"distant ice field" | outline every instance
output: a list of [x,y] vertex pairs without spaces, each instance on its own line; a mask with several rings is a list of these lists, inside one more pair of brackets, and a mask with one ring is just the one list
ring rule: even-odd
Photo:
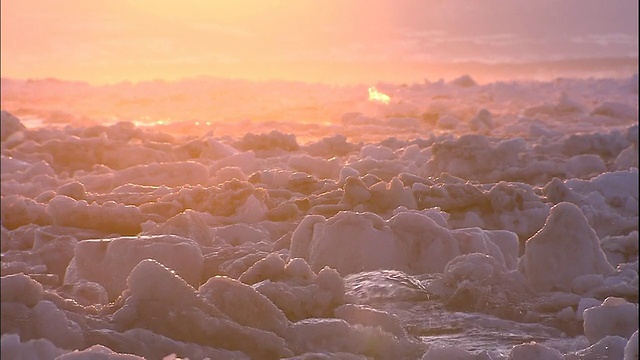
[[315,84],[198,79],[173,83],[153,82],[96,87],[52,80],[28,81],[3,79],[1,130],[1,356],[8,359],[370,359],[638,359],[638,75],[625,78],[557,79],[550,81],[517,81],[480,84],[468,75],[449,81],[340,87]]

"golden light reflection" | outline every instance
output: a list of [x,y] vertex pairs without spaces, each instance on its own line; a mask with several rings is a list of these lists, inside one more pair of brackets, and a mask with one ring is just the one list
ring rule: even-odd
[[390,96],[379,91],[373,86],[372,86],[368,88],[369,100],[370,101],[379,102],[385,104],[389,104],[390,100]]

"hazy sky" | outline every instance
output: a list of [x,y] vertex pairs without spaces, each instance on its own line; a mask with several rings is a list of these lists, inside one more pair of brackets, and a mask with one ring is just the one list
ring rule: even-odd
[[2,77],[29,78],[52,77],[96,83],[151,79],[174,79],[203,75],[257,79],[278,78],[312,81],[341,82],[402,71],[407,65],[425,62],[476,61],[493,62],[556,60],[566,58],[638,56],[638,0],[488,0],[484,1],[456,0],[322,0],[189,1],[123,0],[1,0],[1,60]]

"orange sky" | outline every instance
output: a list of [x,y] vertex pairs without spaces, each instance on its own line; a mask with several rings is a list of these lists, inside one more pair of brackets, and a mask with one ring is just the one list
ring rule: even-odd
[[420,79],[421,63],[470,60],[495,62],[553,60],[570,57],[601,56],[636,56],[638,48],[638,2],[633,0],[606,2],[593,0],[565,1],[492,0],[484,2],[425,0],[373,1],[305,0],[215,1],[199,0],[185,1],[123,0],[119,1],[33,0],[2,0],[1,46],[2,76],[17,78],[54,78],[87,81],[94,84],[155,79],[171,80],[202,75],[255,79],[281,79],[336,83],[388,80]]

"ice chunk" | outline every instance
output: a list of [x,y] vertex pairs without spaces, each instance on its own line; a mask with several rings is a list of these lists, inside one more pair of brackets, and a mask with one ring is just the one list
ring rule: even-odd
[[460,87],[465,88],[477,86],[477,84],[474,79],[470,76],[465,74],[457,78],[450,81],[450,84]]
[[[126,279],[126,284],[131,296],[136,300],[142,302],[152,300],[160,300],[173,306],[196,307],[204,308],[207,312],[216,315],[221,315],[218,309],[213,306],[205,306],[203,300],[199,298],[194,288],[190,285],[173,271],[155,260],[151,259],[146,259],[137,264]],[[114,314],[114,320],[119,321],[126,317],[127,312],[122,310],[127,307],[119,309],[120,314]]]
[[[254,284],[266,279],[279,280],[285,276],[285,263],[281,256],[276,253],[271,253],[265,258],[258,261],[254,264],[241,275],[239,279],[242,283],[249,284]],[[306,264],[303,259],[297,259],[302,261]],[[313,272],[309,269],[314,276]]]
[[19,302],[31,307],[35,306],[43,297],[43,289],[42,285],[25,274],[20,273],[18,274],[8,275],[1,278],[0,294],[2,302]]
[[503,275],[508,271],[505,265],[494,258],[485,254],[476,253],[472,253],[458,256],[447,264],[444,270],[445,276],[453,281],[471,280],[475,282],[494,283]]
[[0,357],[4,359],[46,360],[50,359],[54,359],[66,352],[67,351],[57,347],[50,341],[44,338],[38,339],[33,339],[22,343],[18,334],[3,334],[0,343]]
[[52,218],[49,214],[46,206],[28,198],[18,195],[9,195],[7,196],[2,196],[2,202],[0,205],[1,209],[0,213],[2,225],[8,229],[12,230],[24,225],[32,224],[45,225],[50,225],[52,222]]
[[406,337],[407,333],[401,324],[399,318],[394,315],[362,305],[346,304],[335,309],[334,314],[336,318],[340,318],[345,320],[351,324],[360,324],[365,326],[380,327],[381,329],[399,337]]
[[355,205],[364,203],[371,199],[371,193],[364,182],[359,177],[355,176],[350,176],[345,179],[344,184],[344,194],[341,200],[341,203]]
[[383,215],[385,215],[400,207],[411,209],[417,209],[417,204],[412,191],[411,187],[405,187],[402,181],[397,177],[393,177],[388,184],[383,181],[377,183],[369,187],[371,198],[368,202],[368,208],[377,213]]
[[295,321],[312,317],[328,317],[332,315],[335,308],[343,304],[345,292],[344,281],[335,270],[327,268],[322,269],[317,275],[310,276],[306,275],[311,271],[301,258],[286,265],[285,271],[288,276],[279,281],[265,280],[253,286],[256,290],[268,298],[279,308],[284,312],[288,319]]
[[289,158],[288,163],[291,168],[301,172],[304,172],[318,177],[322,179],[333,179],[337,178],[342,166],[341,162],[336,157],[328,160],[317,157],[313,157],[305,154],[303,155],[297,155]]
[[31,338],[45,338],[49,340],[58,347],[65,349],[72,349],[82,347],[85,343],[83,331],[79,325],[68,317],[66,313],[52,302],[47,300],[41,300],[32,308],[27,319],[28,324],[22,324],[21,328],[23,335],[22,337],[26,339]]
[[211,138],[207,138],[203,143],[203,147],[200,154],[200,157],[204,158],[217,160],[238,154],[239,152],[238,150],[228,145],[216,140]]
[[469,122],[469,126],[471,130],[480,132],[485,133],[489,132],[495,127],[493,117],[489,111],[485,109],[481,109],[476,116],[472,118]]
[[208,302],[214,305],[234,321],[242,325],[273,332],[283,337],[289,322],[283,312],[279,309],[267,298],[255,290],[250,286],[233,279],[226,277],[217,276],[211,278],[197,290],[199,295]]
[[582,178],[588,175],[597,175],[606,172],[607,168],[601,157],[595,154],[582,154],[571,157],[564,165],[564,168],[567,178]]
[[11,174],[24,171],[30,168],[32,166],[28,162],[22,161],[10,156],[6,156],[3,154],[0,158],[0,171],[3,175],[6,174]]
[[628,339],[638,328],[638,305],[630,303],[623,299],[614,297],[608,297],[602,305],[589,308],[584,311],[584,332],[589,341],[593,344],[608,335],[615,335],[624,337]]
[[184,162],[162,163],[156,163],[134,166],[115,172],[114,182],[117,184],[133,183],[142,185],[159,186],[165,185],[171,187],[189,184],[194,185],[207,183],[209,175],[209,169],[202,164],[190,161]]
[[[142,260],[151,258],[159,261],[173,269],[188,282],[194,286],[198,286],[203,266],[203,258],[200,248],[193,240],[175,235],[151,235],[135,237],[122,237],[98,240],[86,240],[76,243],[75,256],[70,267],[75,269],[75,274],[79,279],[83,279],[98,283],[106,289],[110,299],[116,299],[126,287],[125,282],[131,270]],[[68,270],[64,283],[72,283],[76,281]]]
[[3,109],[0,113],[0,121],[1,127],[0,131],[1,135],[1,139],[3,142],[16,133],[20,131],[26,130],[26,128],[21,122],[19,118],[8,112]]
[[605,336],[597,342],[589,347],[576,352],[573,354],[580,359],[588,360],[611,359],[622,359],[624,356],[624,349],[628,342],[628,340],[622,337],[613,335],[615,336]]
[[140,235],[146,236],[151,235],[164,235],[169,234],[181,236],[188,239],[196,241],[199,245],[206,246],[210,246],[215,243],[219,242],[212,227],[208,224],[213,221],[213,216],[208,213],[195,211],[188,209],[172,217],[159,225],[153,225],[143,231]]
[[138,207],[121,204],[118,204],[113,201],[108,201],[102,204],[94,202],[90,204],[84,200],[77,201],[67,196],[61,195],[57,195],[49,203],[46,209],[47,213],[51,216],[55,225],[102,230],[109,233],[113,232],[128,235],[137,234],[141,229],[140,224],[144,220]]
[[258,329],[241,325],[231,320],[213,305],[203,300],[192,287],[170,270],[154,260],[148,259],[139,263],[132,271],[127,279],[128,291],[124,294],[126,298],[124,305],[113,314],[113,320],[120,330],[139,328],[143,328],[179,341],[192,342],[207,346],[233,350],[240,350],[255,358],[279,358],[293,355],[285,346],[285,341],[273,333]]
[[638,146],[637,144],[632,144],[627,148],[620,152],[614,161],[615,166],[614,170],[628,170],[631,168],[637,168],[639,163]]
[[393,269],[405,269],[411,273],[425,273],[442,272],[448,262],[461,253],[458,242],[449,230],[436,222],[429,215],[422,212],[400,212],[391,218],[388,223],[396,239],[396,244],[402,257],[400,261],[393,265]]
[[361,148],[360,154],[360,158],[363,159],[369,157],[375,160],[390,160],[394,158],[394,155],[392,149],[381,145],[377,145],[367,144]]
[[[439,212],[424,211],[398,211],[392,218],[386,221],[373,213],[341,212],[328,220],[321,217],[306,217],[292,235],[291,256],[305,258],[315,271],[325,266],[333,267],[342,274],[347,274],[380,269],[397,269],[412,273],[441,272],[448,261],[460,254],[458,242],[449,230],[432,219],[444,222]],[[502,252],[498,246],[489,241],[503,261]],[[338,254],[333,250],[338,247],[342,249]]]
[[[326,266],[332,267],[342,274],[382,268],[393,268],[397,264],[401,263],[392,230],[384,224],[384,220],[378,216],[372,213],[359,214],[347,212],[342,212],[326,221],[322,220],[318,223],[313,225],[312,236],[308,252],[302,253],[303,244],[298,244],[300,238],[294,233],[292,240],[292,256],[306,258],[313,269],[317,271]],[[337,253],[333,250],[337,248],[343,249]]]
[[563,202],[553,207],[543,228],[526,242],[525,253],[523,258],[525,274],[532,286],[539,291],[546,291],[561,290],[571,288],[572,281],[579,276],[589,274],[600,274],[607,275],[613,273],[614,269],[607,261],[604,253],[600,247],[599,239],[578,207],[571,203]]
[[576,312],[576,317],[577,319],[582,321],[583,319],[583,315],[585,310],[596,306],[600,306],[603,302],[599,300],[594,298],[581,298],[578,305]]
[[437,121],[436,126],[441,129],[454,129],[461,123],[460,119],[452,115],[447,115],[440,117]]
[[625,119],[638,119],[638,112],[637,108],[632,107],[627,104],[614,101],[606,101],[592,110],[591,115],[600,115],[614,118]]
[[[489,255],[496,259],[498,261],[506,266],[505,257],[500,247],[490,239],[488,232],[479,228],[465,228],[461,229],[456,229],[452,231],[452,233],[458,242],[460,247],[461,254],[477,253],[481,253]],[[511,265],[513,265],[513,256],[517,257],[517,243],[516,241],[515,253],[510,253],[511,261]],[[514,250],[513,246],[510,246],[512,252]]]
[[638,359],[639,354],[638,347],[638,330],[636,330],[631,337],[625,347],[624,352],[624,360],[633,360]]

